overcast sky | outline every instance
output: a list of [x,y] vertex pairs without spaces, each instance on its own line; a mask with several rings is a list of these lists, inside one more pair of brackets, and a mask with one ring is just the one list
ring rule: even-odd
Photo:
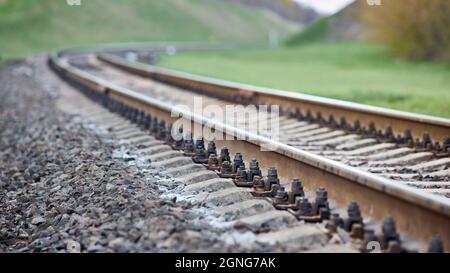
[[353,2],[353,0],[293,0],[300,3],[306,6],[311,7],[317,10],[318,12],[327,14],[331,14],[341,9],[351,2]]

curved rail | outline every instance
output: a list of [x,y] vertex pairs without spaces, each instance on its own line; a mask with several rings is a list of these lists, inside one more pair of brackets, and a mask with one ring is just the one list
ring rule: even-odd
[[414,138],[421,138],[424,132],[428,132],[433,140],[440,141],[449,136],[450,136],[450,119],[406,112],[333,99],[279,90],[260,87],[201,76],[141,63],[131,63],[118,56],[107,54],[99,54],[98,58],[103,61],[120,68],[137,74],[186,88],[196,89],[213,96],[224,95],[231,97],[241,96],[251,98],[257,103],[268,102],[288,107],[302,109],[304,115],[308,109],[314,114],[320,113],[325,117],[331,114],[336,118],[345,117],[349,122],[360,121],[362,126],[367,126],[372,122],[379,128],[386,128],[390,126],[395,134],[403,134],[405,130],[410,130]]
[[[190,118],[193,123],[202,126],[192,127],[202,130],[204,126],[233,135],[238,134],[244,138],[237,140],[224,140],[217,143],[229,147],[231,153],[239,151],[249,158],[260,158],[262,165],[278,167],[282,178],[288,180],[301,176],[305,185],[311,187],[325,186],[333,195],[338,205],[343,207],[354,200],[360,203],[363,213],[375,220],[380,220],[387,215],[394,217],[397,222],[398,229],[426,243],[434,234],[440,234],[446,248],[450,248],[450,200],[445,198],[421,191],[372,174],[278,142],[242,131],[224,124],[184,110],[178,109],[184,118]],[[136,108],[164,120],[170,124],[179,118],[171,116],[172,106],[164,102],[149,97],[129,89],[121,87],[91,75],[72,66],[58,54],[52,54],[49,59],[50,65],[63,77],[84,87]],[[259,148],[263,144],[271,144],[277,147],[276,151],[264,152]],[[446,120],[430,118],[438,126],[447,125]],[[136,64],[142,72],[149,73],[149,67]],[[115,60],[116,65],[123,61],[114,57],[108,57],[109,61]],[[160,73],[161,69],[152,67],[156,71],[150,73]],[[194,136],[200,132],[194,131]]]

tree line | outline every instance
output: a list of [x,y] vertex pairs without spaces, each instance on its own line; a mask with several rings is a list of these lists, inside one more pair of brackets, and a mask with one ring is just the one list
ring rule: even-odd
[[381,0],[381,5],[365,5],[363,13],[363,22],[366,24],[369,38],[385,43],[396,55],[410,59],[417,60],[435,60],[446,61],[450,60],[450,0]]

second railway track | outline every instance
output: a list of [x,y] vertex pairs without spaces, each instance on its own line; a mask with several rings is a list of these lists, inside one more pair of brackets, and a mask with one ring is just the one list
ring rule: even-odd
[[[444,197],[450,193],[449,180],[449,158],[450,144],[448,140],[449,125],[448,120],[430,118],[431,126],[423,116],[414,115],[407,121],[399,122],[409,118],[393,110],[390,123],[385,120],[389,117],[374,118],[371,111],[354,115],[344,114],[353,105],[331,112],[327,103],[309,108],[304,101],[300,111],[294,100],[282,101],[289,97],[273,98],[269,101],[259,97],[275,95],[264,93],[254,93],[244,90],[224,91],[222,96],[216,93],[225,87],[211,87],[211,83],[200,84],[197,79],[182,81],[171,73],[163,74],[163,69],[156,72],[145,66],[128,64],[121,59],[111,56],[102,56],[100,61],[91,55],[78,56],[72,59],[66,59],[53,55],[50,60],[52,67],[67,79],[86,89],[94,97],[102,100],[105,106],[115,111],[121,111],[135,121],[145,126],[148,122],[162,126],[173,123],[177,118],[171,116],[171,107],[178,102],[191,103],[186,97],[192,96],[192,92],[205,94],[203,103],[224,105],[232,101],[242,101],[247,104],[266,103],[283,105],[283,115],[279,120],[281,138],[275,151],[262,152],[259,145],[273,141],[259,134],[254,141],[245,139],[216,141],[218,147],[228,147],[231,154],[241,152],[248,167],[251,158],[258,158],[263,173],[270,173],[261,184],[267,183],[274,171],[268,167],[274,167],[278,170],[279,186],[266,188],[265,196],[270,198],[278,207],[289,207],[298,218],[309,220],[306,216],[302,218],[299,207],[305,200],[297,198],[290,199],[291,193],[286,193],[290,182],[297,177],[301,177],[304,187],[311,189],[325,187],[331,199],[332,212],[345,207],[352,201],[357,201],[363,214],[374,222],[380,222],[387,214],[394,218],[400,231],[424,243],[428,241],[435,235],[439,235],[448,250],[450,239],[450,202]],[[237,129],[228,124],[218,123],[193,114],[194,123],[217,128],[226,128],[231,132]],[[160,82],[150,81],[108,66],[104,62],[141,75],[150,76]],[[352,232],[354,236],[364,237],[364,228]],[[438,144],[430,140],[438,138],[443,139]],[[404,135],[397,136],[399,131],[407,131]],[[430,132],[417,140],[417,135]],[[194,141],[199,132],[193,130]],[[253,182],[247,179],[240,179],[248,184]],[[323,190],[319,190],[316,195],[324,194]],[[194,142],[193,156],[197,152]],[[161,131],[156,125],[154,132]],[[380,124],[392,125],[384,127]],[[153,120],[148,120],[150,114]]]

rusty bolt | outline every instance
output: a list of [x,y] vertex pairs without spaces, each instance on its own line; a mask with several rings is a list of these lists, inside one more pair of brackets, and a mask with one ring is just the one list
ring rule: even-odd
[[278,185],[279,183],[278,175],[277,173],[277,169],[273,167],[270,167],[268,170],[268,174],[266,180],[266,190],[270,190],[272,187],[272,185]]
[[406,129],[403,134],[404,139],[407,141],[413,141],[413,139],[411,131],[412,130]]
[[384,134],[382,130],[380,128],[377,132],[376,136],[377,140],[382,141],[384,138]]
[[341,228],[345,227],[344,226],[344,220],[340,217],[339,213],[333,213],[331,216],[330,222],[331,220],[335,226]]
[[124,106],[123,103],[119,102],[118,102],[116,106],[115,111],[121,115],[123,114],[123,110]]
[[133,121],[133,118],[135,110],[133,107],[129,107],[128,110],[127,114],[127,118],[131,121]]
[[439,142],[435,142],[434,149],[434,153],[436,156],[440,154],[442,150],[441,146]]
[[172,131],[172,124],[167,124],[166,130],[166,134],[165,143],[169,144],[170,146],[173,142]]
[[354,132],[360,132],[361,128],[361,125],[359,120],[355,120],[353,126],[353,128],[352,128]]
[[218,170],[219,168],[219,164],[217,156],[215,154],[211,154],[208,159],[208,169],[211,170]]
[[173,147],[176,150],[183,150],[184,148],[184,141],[183,139],[179,139],[175,141]]
[[308,216],[312,215],[312,205],[308,200],[306,197],[302,197],[297,200],[297,207],[298,209],[296,213],[299,216]]
[[361,134],[365,137],[368,137],[369,136],[369,132],[367,127],[366,126],[362,126],[361,130]]
[[212,154],[217,155],[217,152],[215,143],[213,141],[209,141],[211,142],[208,142],[207,149],[207,155],[208,159],[210,154],[211,155]]
[[298,107],[296,108],[295,117],[299,120],[303,120],[304,118],[303,114],[302,113],[300,108]]
[[328,195],[326,190],[324,187],[320,187],[320,188],[316,190],[316,204],[321,207],[327,207],[328,205]]
[[443,253],[444,251],[443,243],[439,236],[433,236],[433,237],[430,243],[428,248],[428,252],[433,253]]
[[385,136],[388,136],[393,135],[393,131],[391,126],[387,126],[389,127],[386,127],[385,131],[384,135],[385,133]]
[[274,204],[287,204],[289,200],[288,195],[288,193],[286,192],[284,187],[280,186],[277,190],[275,195],[274,198]]
[[152,121],[152,119],[151,115],[147,115],[145,118],[144,127],[146,129],[150,129]]
[[316,114],[316,122],[320,124],[324,124],[325,122],[324,118],[323,117],[321,112],[319,110]]
[[131,121],[135,123],[138,123],[138,118],[139,110],[135,108],[134,108],[132,112]]
[[253,189],[257,191],[259,190],[260,191],[265,189],[265,185],[264,181],[261,176],[254,176],[253,179]]
[[297,197],[301,197],[305,196],[302,184],[299,178],[295,178],[291,183],[291,190],[289,193],[289,203],[294,204]]
[[450,138],[448,137],[446,137],[443,141],[443,148],[444,152],[450,152]]
[[138,110],[136,117],[136,118],[135,122],[140,125],[143,123],[143,118],[145,115],[143,111],[142,110]]
[[348,217],[344,222],[344,229],[349,232],[351,231],[352,227],[354,224],[358,224],[363,225],[363,218],[362,218],[359,206],[355,201],[352,201],[349,205],[347,210],[348,216]]
[[143,111],[141,111],[140,114],[139,121],[140,125],[144,126],[145,124],[146,113]]
[[374,122],[370,122],[368,128],[369,135],[373,135],[371,136],[375,135],[377,130]]
[[329,114],[328,121],[328,125],[333,128],[337,128],[338,126],[338,125],[335,119],[333,114]]
[[236,173],[241,165],[245,167],[245,162],[244,164],[243,158],[241,153],[237,152],[235,155],[233,162],[233,173]]
[[208,162],[208,159],[206,157],[206,153],[204,147],[205,146],[200,145],[196,147],[195,151],[195,155],[193,156],[193,160],[196,164],[197,163],[203,164]]
[[428,132],[425,132],[423,135],[422,139],[423,145],[424,148],[428,150],[432,150],[433,146],[433,143],[430,136]]
[[327,219],[329,219],[330,213],[330,211],[328,201],[328,197],[326,189],[324,187],[320,187],[316,192],[316,197],[314,205],[314,210],[316,214],[320,216],[322,220]]
[[425,145],[430,144],[432,143],[431,138],[428,132],[425,132],[422,137],[422,141],[424,144]]
[[313,120],[313,118],[310,110],[307,110],[306,116],[305,118],[307,122],[312,122]]
[[244,165],[241,165],[237,171],[235,179],[236,182],[248,182],[247,177],[247,172]]
[[396,230],[396,227],[395,222],[392,217],[387,217],[383,220],[382,227],[382,236],[381,241],[382,249],[387,249],[391,241],[395,243],[400,244],[400,241],[399,236]]
[[325,227],[328,229],[329,233],[336,233],[338,229],[338,228],[342,228],[344,224],[343,221],[344,220],[340,217],[339,213],[333,213],[330,218]]
[[121,104],[120,110],[120,114],[126,118],[128,118],[127,115],[128,115],[129,107],[127,105],[123,104]]
[[[172,145],[175,150],[183,150],[184,148],[184,139],[182,138],[183,132],[183,128],[181,127],[179,127],[174,130],[177,131],[176,140],[174,140],[172,139],[173,144]],[[172,135],[172,130],[171,128],[170,135]]]
[[391,126],[389,126],[385,129],[384,136],[385,141],[390,142],[395,142],[395,137]]
[[194,146],[191,140],[185,140],[184,143],[184,152],[187,153],[194,153]]
[[188,155],[194,155],[194,145],[192,139],[192,135],[189,131],[185,136],[183,145],[184,149],[184,153]]
[[254,176],[257,176],[262,177],[262,173],[259,167],[259,164],[257,160],[256,159],[252,159],[250,163],[248,175],[248,181],[253,181]]
[[294,178],[292,182],[291,183],[291,192],[296,193],[294,194],[299,194],[304,195],[304,192],[302,184],[299,178]]
[[157,139],[162,140],[166,139],[166,125],[164,120],[161,120],[158,126],[157,137]]
[[405,144],[405,139],[399,134],[398,134],[395,140],[397,145],[401,145]]
[[419,138],[416,138],[414,145],[414,146],[416,149],[420,149],[424,147],[423,146]]
[[125,118],[130,119],[132,114],[132,110],[133,110],[130,106],[126,105],[125,104],[124,112],[124,116]]
[[223,161],[221,165],[220,172],[220,176],[224,176],[222,177],[228,176],[233,174],[232,167],[231,163],[228,161]]
[[150,130],[152,134],[156,134],[158,130],[158,122],[159,122],[157,118],[155,116],[152,121]]
[[222,147],[219,158],[219,162],[220,164],[225,161],[231,162],[229,161],[231,161],[228,148],[226,147]]
[[196,139],[195,145],[195,149],[202,149],[203,151],[205,150],[204,141],[203,137],[200,137]]
[[349,129],[347,128],[348,126],[347,121],[345,117],[341,117],[340,120],[339,124],[340,128],[345,129]]
[[128,114],[130,110],[130,107],[124,104],[123,103],[122,110],[122,115],[126,118],[128,118]]

